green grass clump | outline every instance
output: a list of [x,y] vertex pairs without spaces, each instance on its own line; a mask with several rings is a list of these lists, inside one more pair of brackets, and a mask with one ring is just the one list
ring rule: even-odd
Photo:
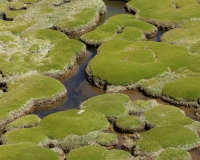
[[7,35],[1,35],[0,37],[0,41],[5,42],[3,43],[12,42],[14,41],[14,38],[11,36]]
[[130,115],[139,115],[143,113],[147,110],[151,108],[157,104],[155,101],[149,101],[151,100],[146,101],[142,100],[135,100],[137,101],[132,101],[130,105],[126,106],[128,110]]
[[164,126],[151,129],[141,135],[140,140],[136,142],[136,148],[140,149],[138,150],[145,153],[150,153],[158,151],[162,148],[164,149],[172,147],[175,148],[179,148],[187,150],[190,150],[197,147],[199,143],[199,137],[191,130],[190,129],[180,125],[167,125],[169,126]]
[[183,149],[179,149],[169,148],[170,149],[165,149],[165,150],[161,152],[158,158],[155,159],[157,160],[192,160],[192,158],[188,151],[187,151]]
[[129,132],[127,133],[131,132],[132,133],[136,131],[140,131],[144,129],[144,122],[143,122],[138,118],[140,117],[132,116],[122,116],[124,117],[120,117],[116,120],[115,125],[121,132]]
[[37,123],[39,123],[41,119],[36,115],[26,115],[22,117],[21,117],[18,119],[8,124],[5,129],[7,131],[18,128],[24,128],[33,127],[37,125],[39,124]]
[[0,159],[5,160],[19,160],[19,159],[23,160],[27,159],[32,160],[40,160],[38,159],[47,160],[58,160],[60,159],[57,153],[46,148],[38,146],[32,143],[17,143],[19,144],[5,145],[1,145],[0,148],[1,152],[0,157]]
[[[123,38],[127,40],[145,40],[145,36],[142,34],[148,35],[148,36],[152,34],[153,37],[157,31],[157,28],[154,26],[145,22],[141,21],[132,15],[124,14],[120,14],[118,15],[112,16],[112,17],[108,19],[105,23],[97,28],[93,31],[85,34],[82,36],[81,35],[81,40],[89,44],[99,45],[106,41],[107,41],[113,38],[118,38],[122,36]],[[121,34],[117,35],[119,33],[121,33],[122,31],[122,35]],[[133,37],[131,36],[132,34],[133,36]]]
[[90,159],[97,160],[107,159],[124,160],[128,160],[132,159],[130,153],[129,153],[125,151],[119,150],[108,150],[105,148],[101,146],[87,146],[83,147],[73,150],[68,154],[67,159],[70,160],[86,160]]
[[[4,120],[7,117],[12,117],[13,115],[19,117],[18,114],[21,116],[18,112],[19,112],[25,108],[28,103],[32,101],[30,100],[45,100],[53,98],[56,95],[66,91],[65,87],[58,81],[52,78],[46,77],[47,76],[36,75],[33,75],[22,78],[13,82],[8,83],[8,92],[6,92],[1,96],[0,101],[1,106],[0,107],[1,112],[0,115],[0,120]],[[30,112],[32,112],[34,108],[30,108]],[[46,92],[41,92],[41,90],[45,91]]]
[[[122,40],[112,40],[105,43],[99,47],[98,52],[99,53],[96,57],[91,60],[86,71],[89,76],[90,74],[95,82],[95,79],[99,79],[105,82],[110,85],[127,85],[135,83],[142,79],[148,79],[156,76],[170,70],[173,71],[178,70],[179,68],[187,66],[188,64],[192,64],[191,58],[189,54],[188,55],[188,50],[184,47],[178,46],[174,46],[166,43],[146,42],[130,42]],[[144,57],[141,59],[140,61],[140,57]]]
[[94,110],[102,113],[111,121],[116,119],[116,118],[121,116],[127,114],[126,107],[125,109],[125,104],[130,100],[129,97],[123,94],[117,93],[110,93],[102,95],[94,97],[93,97],[82,103],[81,108],[81,109],[90,110]]
[[39,124],[45,131],[46,135],[51,138],[63,138],[68,135],[71,134],[83,135],[93,131],[100,130],[104,130],[108,129],[109,125],[109,123],[103,114],[95,111],[89,110],[79,110],[73,109],[75,110],[69,110],[64,112],[60,112],[52,114],[42,119],[42,120]]
[[200,96],[199,87],[200,77],[198,76],[196,77],[192,77],[179,79],[170,83],[166,85],[165,86],[162,91],[163,95],[168,97],[168,96],[178,101],[195,101],[197,102],[199,100]]
[[59,143],[64,150],[69,151],[73,149],[89,145],[92,145],[97,144],[95,145],[101,144],[99,145],[108,147],[107,146],[112,147],[116,145],[118,141],[117,136],[114,134],[110,133],[106,133],[99,131],[93,131],[95,132],[91,132],[85,135],[80,136],[73,134],[71,134],[67,136],[63,139],[61,139],[60,138]]
[[160,106],[156,106],[146,111],[142,116],[143,116],[145,120],[148,125],[148,126],[153,127],[164,126],[173,124],[182,125],[184,126],[189,125],[193,123],[193,120],[189,118],[182,113],[180,109],[173,106],[167,105],[158,105]]
[[[75,110],[71,110],[60,112],[55,113],[47,116],[41,120],[38,126],[30,128],[26,128],[18,129],[7,132],[2,136],[2,141],[5,143],[9,143],[30,142],[38,144],[48,138],[51,139],[61,139],[67,137],[66,138],[66,141],[72,141],[70,146],[68,146],[68,148],[72,147],[71,149],[75,146],[76,148],[76,144],[81,146],[88,142],[88,139],[95,136],[92,133],[93,131],[106,130],[108,129],[109,125],[109,123],[103,114],[93,111],[88,111],[73,109]],[[100,134],[96,134],[95,133],[96,137],[92,139],[101,139],[101,138]],[[89,134],[89,133],[91,132],[90,136],[85,134]],[[82,135],[86,135],[84,138]],[[108,136],[108,142],[109,140],[109,134]],[[75,141],[74,139],[73,137],[75,137]]]
[[[177,0],[173,1],[169,0],[162,2],[158,0],[154,1],[148,0],[149,1],[143,0],[132,0],[126,4],[126,6],[129,10],[134,11],[136,12],[136,16],[140,18],[141,19],[156,25],[163,28],[167,27],[168,28],[173,28],[181,25],[182,21],[197,17],[200,13],[199,7],[198,3],[194,0],[193,1],[187,0]],[[149,5],[144,5],[142,4],[146,3]]]

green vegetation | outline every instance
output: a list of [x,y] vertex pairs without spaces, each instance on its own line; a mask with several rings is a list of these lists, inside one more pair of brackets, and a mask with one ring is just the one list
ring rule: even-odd
[[59,157],[57,153],[48,149],[47,149],[43,147],[38,146],[32,143],[17,143],[19,144],[7,145],[1,145],[0,148],[1,152],[0,157],[0,159],[7,160],[19,160],[19,159],[23,160],[27,159],[32,160],[40,160],[38,159],[47,160],[59,160]]
[[99,146],[86,146],[70,151],[70,152],[67,157],[68,160],[81,160],[79,159],[86,160],[90,159],[97,160],[107,159],[124,160],[130,160],[132,159],[130,153],[129,153],[125,151],[119,150],[108,150],[103,147]]
[[138,118],[140,117],[132,116],[122,116],[124,117],[120,117],[116,120],[115,124],[118,129],[122,132],[131,133],[138,131],[140,131],[144,129],[144,122],[143,122]]
[[[191,0],[167,0],[163,2],[158,0],[154,1],[148,0],[149,1],[143,0],[132,0],[125,5],[128,9],[128,10],[136,12],[136,16],[141,19],[147,22],[149,22],[155,25],[164,29],[167,28],[173,28],[181,25],[182,21],[197,17],[200,14],[199,5],[195,0],[189,1]],[[144,5],[144,3],[148,4],[149,5]]]
[[167,97],[169,96],[178,101],[198,101],[200,97],[199,87],[200,77],[198,76],[196,77],[192,77],[179,79],[170,83],[166,85],[165,86],[162,91],[163,95],[167,96]]
[[161,152],[158,158],[155,159],[157,160],[192,160],[192,158],[188,151],[182,149],[178,149],[170,148],[168,149],[167,149]]
[[[94,131],[103,130],[104,130],[108,129],[109,125],[109,123],[103,114],[93,111],[86,111],[74,109],[75,110],[70,110],[56,113],[49,115],[42,119],[37,127],[19,129],[10,131],[5,133],[2,137],[4,143],[9,143],[30,142],[38,144],[48,138],[51,139],[61,139],[71,134],[78,136],[84,135]],[[76,146],[76,141],[72,143]],[[91,136],[86,136],[89,137]]]
[[[106,147],[108,146],[111,147],[115,146],[117,144],[118,140],[116,135],[111,133],[105,133],[98,131],[93,131],[95,132],[91,132],[85,135],[80,136],[73,134],[71,134],[64,138],[65,139],[58,140],[58,142],[64,150],[69,151],[73,149],[78,148],[83,146],[92,145],[97,145],[99,144]],[[48,142],[48,141],[46,142],[47,144]],[[45,144],[45,142],[43,143]]]
[[193,120],[184,115],[180,109],[173,106],[167,105],[158,105],[160,106],[156,106],[148,110],[142,115],[144,118],[149,127],[153,127],[164,126],[173,124],[182,125],[184,126],[189,125],[193,123]]
[[127,114],[126,107],[125,109],[125,104],[130,100],[129,97],[123,94],[117,93],[108,94],[110,93],[102,95],[101,95],[94,97],[91,98],[81,104],[81,109],[90,110],[94,110],[102,113],[109,119],[107,120],[113,121],[114,119],[114,122],[116,118]]
[[[64,86],[58,81],[52,78],[47,77],[39,75],[31,75],[20,79],[13,82],[8,83],[8,92],[4,92],[0,99],[0,105],[1,103],[0,110],[1,110],[0,117],[1,122],[4,123],[4,119],[7,118],[11,120],[7,122],[7,123],[13,120],[13,116],[16,118],[21,116],[24,114],[23,112],[29,113],[34,111],[36,109],[40,109],[41,106],[37,106],[39,107],[37,108],[34,107],[35,103],[34,101],[41,100],[45,101],[51,99],[60,94],[66,93],[66,90]],[[46,92],[41,92],[41,91],[45,91]],[[27,109],[25,108],[28,107]]]
[[135,100],[137,101],[132,101],[131,104],[127,105],[126,107],[130,115],[139,115],[143,113],[147,110],[155,106],[156,105],[157,105],[156,101],[150,100],[146,101],[142,100]]
[[[121,14],[113,16],[107,20],[104,24],[96,28],[95,30],[85,34],[81,36],[81,40],[89,44],[98,45],[102,44],[104,42],[109,40],[113,38],[120,38],[122,37],[124,39],[133,41],[136,40],[144,40],[146,39],[144,35],[144,34],[148,36],[154,36],[157,32],[157,28],[154,26],[150,24],[144,22],[138,19],[132,15],[124,14]],[[118,33],[122,33],[122,35],[120,34]]]
[[12,122],[7,125],[5,130],[7,131],[18,128],[24,128],[33,127],[37,125],[39,124],[37,123],[39,123],[41,119],[36,115],[26,115],[22,117],[21,117],[18,119]]
[[158,151],[162,148],[164,149],[173,147],[174,148],[179,148],[187,150],[190,150],[197,147],[199,143],[199,139],[197,135],[191,130],[187,128],[180,125],[167,125],[169,126],[165,126],[154,128],[142,134],[140,140],[136,142],[136,148],[140,149],[138,150],[144,153],[152,153]]

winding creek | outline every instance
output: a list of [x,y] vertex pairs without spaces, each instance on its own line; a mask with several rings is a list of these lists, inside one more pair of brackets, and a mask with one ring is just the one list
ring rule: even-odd
[[[78,108],[81,103],[91,97],[105,93],[105,91],[101,89],[95,87],[90,84],[87,81],[85,74],[85,70],[89,61],[95,56],[96,52],[96,48],[91,46],[87,46],[87,52],[84,58],[78,60],[75,66],[72,70],[65,78],[61,79],[61,80],[67,89],[68,95],[67,99],[61,104],[58,104],[58,107],[55,108],[50,110],[42,111],[35,112],[38,116],[42,118],[52,113],[59,112],[57,111],[67,110],[71,109]],[[107,8],[107,13],[104,15],[102,15],[99,25],[103,24],[103,22],[111,16],[117,14],[123,13],[127,13],[124,7],[125,3],[126,2],[119,1],[115,1],[103,0],[106,4]],[[126,91],[122,93],[124,93],[128,95],[131,99],[131,100],[135,100],[142,99],[142,100],[153,99],[151,98],[146,96],[142,93],[138,91]],[[195,120],[200,121],[200,118],[195,117],[195,109],[193,108],[188,108],[181,106],[180,108],[185,111],[186,115]],[[117,147],[119,148],[117,149],[122,149],[121,143],[124,136],[126,136],[125,134],[117,133],[111,126],[110,131],[110,132],[115,133],[118,135],[119,143]],[[189,152],[192,156],[193,160],[197,160],[200,159],[200,148],[199,148]],[[160,37],[165,32],[163,31],[159,31],[157,35],[153,38],[148,40],[155,41],[160,41]],[[159,103],[166,104],[168,104],[158,99],[156,99]]]

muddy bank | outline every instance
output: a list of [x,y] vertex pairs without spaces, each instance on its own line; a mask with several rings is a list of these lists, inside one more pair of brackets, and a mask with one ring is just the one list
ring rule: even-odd
[[7,117],[0,121],[0,130],[2,130],[6,125],[7,124],[24,115],[26,115],[33,112],[33,111],[47,109],[49,107],[56,107],[58,102],[59,102],[66,99],[67,94],[67,90],[66,89],[59,93],[58,93],[51,98],[47,99],[40,99],[30,100],[22,107],[16,111],[9,114]]

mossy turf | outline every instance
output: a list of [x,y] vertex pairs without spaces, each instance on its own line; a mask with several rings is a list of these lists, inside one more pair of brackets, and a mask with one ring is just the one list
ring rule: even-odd
[[180,109],[173,106],[167,105],[158,105],[160,106],[156,106],[146,111],[142,116],[143,116],[145,121],[148,125],[149,127],[153,127],[164,126],[173,124],[182,125],[184,126],[189,125],[193,123],[193,120],[184,115]]
[[[73,149],[78,148],[83,146],[92,145],[96,144],[96,145],[100,144],[101,146],[110,147],[112,148],[113,147],[116,145],[117,145],[118,140],[116,134],[100,132],[101,131],[93,131],[95,132],[91,132],[85,135],[80,136],[73,134],[68,135],[68,136],[63,139],[60,139],[58,142],[64,150],[69,151]],[[48,141],[47,142],[48,144]]]
[[[176,1],[167,0],[163,2],[158,0],[154,1],[148,0],[149,1],[143,0],[132,0],[126,4],[126,7],[130,10],[136,12],[136,16],[145,21],[149,22],[165,29],[166,28],[173,28],[177,26],[180,26],[182,21],[187,20],[191,18],[196,18],[200,14],[199,5],[195,0],[189,1],[191,0],[174,0]],[[144,5],[144,3],[148,4],[149,5]]]
[[[78,41],[69,39],[63,33],[56,31],[48,29],[43,29],[25,34],[22,36],[16,36],[12,34],[8,35],[1,36],[0,41],[4,41],[3,45],[5,46],[4,52],[9,51],[7,57],[1,58],[5,61],[0,64],[0,67],[4,75],[13,75],[19,73],[25,73],[31,70],[34,70],[44,74],[53,74],[57,72],[63,72],[74,63],[77,57],[81,56],[85,51],[85,45]],[[22,48],[22,45],[26,45],[26,48]],[[10,45],[15,45],[15,47],[10,47]],[[18,39],[18,41],[14,41],[14,39]],[[23,63],[23,66],[20,64]],[[0,55],[2,54],[0,51]]]
[[111,121],[116,119],[116,118],[127,114],[127,111],[125,106],[128,101],[130,100],[129,97],[124,94],[116,93],[106,93],[108,94],[101,95],[94,97],[91,98],[81,104],[81,109],[90,110],[94,110],[102,113]]
[[7,131],[18,128],[24,128],[33,127],[37,125],[39,124],[37,123],[39,123],[41,119],[36,115],[27,115],[22,117],[21,117],[18,119],[8,124],[5,129]]
[[112,16],[112,17],[108,19],[105,23],[94,30],[81,36],[81,40],[85,42],[86,43],[94,45],[99,45],[106,41],[107,41],[114,38],[122,38],[128,40],[134,41],[135,40],[144,40],[146,39],[144,35],[144,34],[148,36],[154,36],[157,32],[157,28],[154,26],[150,24],[144,22],[138,19],[132,15],[124,14],[120,14],[118,15]]
[[148,100],[147,101],[143,100],[135,100],[137,101],[132,101],[130,105],[129,103],[126,107],[130,115],[139,115],[143,113],[154,106],[157,105],[156,101]]
[[146,79],[154,77],[167,71],[172,70],[172,71],[177,70],[182,67],[187,66],[187,64],[192,62],[188,60],[190,57],[186,48],[179,46],[174,46],[166,43],[146,42],[130,42],[123,40],[111,40],[101,45],[98,50],[98,55],[90,61],[87,70],[87,75],[93,75],[93,80],[100,79],[107,82],[107,84],[120,85],[126,85],[131,84],[137,82],[142,79]]
[[27,159],[32,160],[52,160],[59,160],[59,157],[57,153],[46,148],[38,146],[32,143],[17,143],[19,144],[5,145],[1,145],[0,148],[1,152],[0,157],[0,159],[5,160],[23,160]]
[[132,159],[131,155],[128,152],[120,150],[108,150],[101,146],[86,146],[84,147],[83,147],[70,151],[67,157],[68,160],[86,160],[90,159],[97,160],[107,159],[112,160],[110,159],[121,160],[128,160]]
[[48,138],[53,139],[59,139],[64,138],[70,134],[83,135],[87,134],[93,131],[102,130],[107,130],[109,126],[109,123],[103,114],[95,111],[86,111],[74,109],[75,110],[70,110],[56,113],[49,115],[42,119],[37,127],[19,129],[7,132],[2,136],[2,141],[5,143],[13,143],[26,142],[30,142],[38,144],[38,143],[43,141]]
[[163,95],[167,96],[179,101],[199,101],[200,95],[200,91],[199,93],[200,87],[200,77],[198,76],[196,77],[192,77],[179,79],[170,83],[166,85],[165,86],[162,91]]
[[140,117],[132,116],[122,116],[124,117],[120,117],[116,120],[115,125],[119,130],[121,132],[132,133],[134,132],[143,130],[145,125],[144,126],[144,122],[143,122],[138,118]]
[[171,148],[167,149],[163,151],[160,153],[158,158],[155,159],[157,160],[192,160],[192,158],[189,152],[183,149],[178,149]]
[[187,150],[190,150],[197,147],[199,143],[199,138],[193,131],[186,127],[179,125],[167,125],[169,126],[164,126],[151,129],[141,135],[140,140],[136,142],[136,148],[137,148],[143,153],[151,153],[158,151],[162,148],[164,149],[172,147],[175,148],[179,148]]
[[[15,119],[24,114],[29,112],[29,113],[34,111],[36,109],[40,109],[41,106],[38,106],[38,108],[34,108],[34,101],[40,100],[44,100],[44,101],[48,100],[53,99],[60,94],[64,92],[66,93],[66,90],[64,86],[58,81],[52,78],[40,75],[34,75],[33,73],[33,75],[21,77],[21,79],[16,80],[7,84],[8,86],[8,92],[4,92],[1,97],[0,100],[0,105],[1,103],[0,110],[1,110],[0,115],[0,120],[2,121],[6,118],[11,119],[7,121],[9,122],[12,121],[15,116]],[[28,107],[28,109],[25,108]]]

